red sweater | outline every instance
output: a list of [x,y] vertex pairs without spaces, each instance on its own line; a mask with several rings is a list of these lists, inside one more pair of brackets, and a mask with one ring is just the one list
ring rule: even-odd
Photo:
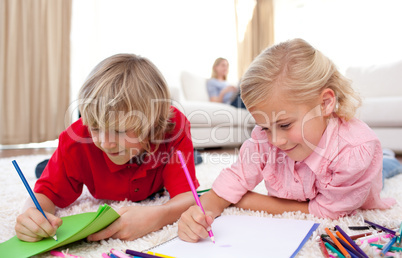
[[66,207],[75,201],[82,193],[83,185],[86,185],[89,191],[95,198],[120,201],[127,199],[131,201],[141,201],[165,187],[172,198],[178,194],[192,190],[189,186],[176,152],[178,149],[182,152],[196,188],[200,185],[195,176],[194,158],[190,130],[190,124],[186,117],[178,110],[172,106],[175,116],[171,119],[175,126],[172,132],[165,134],[166,141],[160,144],[158,150],[152,155],[145,155],[139,164],[132,162],[122,165],[114,164],[103,151],[94,145],[87,126],[83,126],[81,118],[60,134],[58,147],[34,187],[34,192],[44,194],[58,207]]

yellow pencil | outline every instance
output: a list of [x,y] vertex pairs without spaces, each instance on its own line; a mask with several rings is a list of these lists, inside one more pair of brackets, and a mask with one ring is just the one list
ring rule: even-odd
[[149,254],[161,257],[168,258],[176,258],[171,256],[170,256],[154,252],[150,251],[147,251],[147,254]]

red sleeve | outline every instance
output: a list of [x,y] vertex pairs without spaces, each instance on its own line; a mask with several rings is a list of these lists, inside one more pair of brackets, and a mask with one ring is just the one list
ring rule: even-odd
[[180,150],[182,153],[195,187],[195,188],[199,188],[199,183],[196,177],[194,158],[194,153],[190,130],[190,123],[187,119],[181,112],[174,108],[173,107],[175,116],[171,120],[175,123],[175,127],[172,133],[168,134],[168,138],[164,139],[170,141],[169,148],[173,153],[163,172],[164,184],[171,197],[172,198],[177,195],[191,190],[177,154],[177,150]]
[[[79,177],[79,174],[71,173],[69,174],[66,162],[68,158],[75,160],[75,153],[70,151],[66,151],[71,144],[75,141],[69,137],[67,132],[65,131],[60,134],[58,147],[50,159],[41,176],[37,181],[34,188],[34,192],[44,194],[57,206],[63,208],[71,204],[81,195],[83,187],[82,181]],[[71,126],[66,130],[72,130]]]

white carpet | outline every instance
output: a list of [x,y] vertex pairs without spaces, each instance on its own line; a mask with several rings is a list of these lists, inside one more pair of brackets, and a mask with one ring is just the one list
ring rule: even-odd
[[[324,228],[338,225],[350,234],[358,234],[358,231],[351,231],[347,229],[347,225],[363,225],[364,218],[391,228],[398,228],[402,218],[402,174],[386,181],[382,196],[387,197],[394,197],[397,201],[397,205],[390,209],[384,211],[376,210],[359,212],[354,216],[333,220],[316,218],[311,215],[299,213],[285,213],[281,215],[273,216],[266,213],[245,211],[233,208],[226,209],[223,214],[245,214],[256,216],[310,220],[321,224],[296,257],[322,257],[320,250],[316,241],[318,235],[325,233]],[[6,241],[15,235],[14,229],[15,221],[24,200],[28,198],[28,194],[11,162],[15,159],[33,188],[35,180],[35,167],[41,161],[50,157],[46,155],[34,155],[0,159],[0,180],[1,184],[0,193],[0,223],[1,227],[0,242]],[[111,248],[122,249],[144,250],[157,245],[177,235],[177,223],[165,227],[161,230],[150,234],[134,241],[111,240],[89,243],[82,241],[57,249],[64,252],[68,247],[69,253],[83,257],[91,258],[100,257],[103,252],[108,252]],[[236,157],[229,155],[210,155],[203,154],[204,163],[196,166],[197,176],[201,185],[199,190],[210,188],[214,179],[223,167],[230,165]],[[96,200],[85,190],[81,197],[73,204],[66,208],[57,210],[57,216],[65,216],[85,212],[95,211],[104,201]],[[126,201],[120,202],[106,202],[117,211],[121,206],[134,205],[156,205],[168,201],[167,197],[162,197],[151,201],[147,200],[140,203],[134,203]],[[266,192],[261,183],[255,191],[262,193]],[[375,257],[374,251],[367,247],[365,251],[370,253],[370,257]],[[53,257],[48,253],[36,257]],[[263,257],[270,257],[266,253]]]

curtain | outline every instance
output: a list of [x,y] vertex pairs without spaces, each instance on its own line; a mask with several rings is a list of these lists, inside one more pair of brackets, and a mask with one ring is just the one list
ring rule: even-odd
[[238,74],[240,78],[245,72],[252,61],[259,53],[267,47],[274,44],[274,11],[273,0],[256,0],[252,1],[248,0],[235,0],[236,24],[237,30],[238,62]]
[[69,124],[67,112],[69,103],[70,83],[70,35],[72,0],[0,0],[0,144],[21,144],[35,142],[40,142],[57,139],[61,131]]

